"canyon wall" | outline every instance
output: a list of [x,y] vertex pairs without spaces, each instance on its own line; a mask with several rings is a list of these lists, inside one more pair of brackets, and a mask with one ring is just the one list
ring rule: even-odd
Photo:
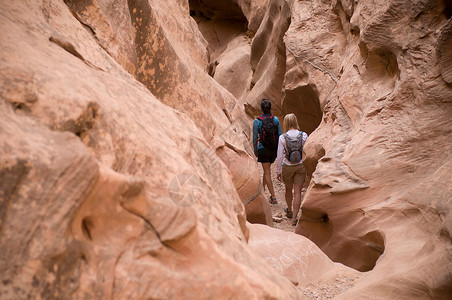
[[[305,196],[301,217],[296,232],[310,238],[334,261],[340,262],[361,271],[370,271],[345,297],[362,297],[403,298],[424,297],[447,298],[452,293],[450,243],[450,200],[452,139],[452,91],[450,77],[452,5],[450,1],[338,1],[270,1],[264,14],[258,9],[265,1],[232,1],[240,6],[249,23],[245,36],[252,37],[249,58],[252,76],[245,75],[247,84],[240,87],[224,80],[224,76],[213,76],[244,103],[245,112],[250,116],[258,115],[260,99],[266,97],[273,101],[274,113],[281,117],[288,113],[296,113],[301,129],[310,135],[305,148],[304,161],[312,180]],[[237,71],[220,59],[213,62],[217,70]],[[249,65],[240,63],[242,74],[249,74]],[[231,48],[224,46],[230,54],[242,47]],[[253,6],[255,14],[250,15],[248,8]]]
[[[252,202],[255,210],[248,214],[264,224],[270,220],[264,211],[269,204],[259,192],[258,164],[248,153],[250,148],[248,120],[233,96],[208,75],[205,42],[189,12],[188,1],[127,1],[56,1],[1,1],[0,18],[1,38],[0,63],[1,108],[0,127],[1,170],[0,175],[0,249],[0,294],[2,299],[42,298],[46,299],[91,298],[99,299],[152,298],[303,298],[298,290],[284,277],[273,272],[247,245],[249,234],[243,202],[257,193]],[[247,170],[236,172],[238,164]]]
[[[252,203],[247,209],[248,220],[272,225],[269,205],[264,200],[259,187],[259,179],[254,175],[257,171],[257,165],[254,159],[250,143],[251,132],[242,107],[235,97],[209,76],[209,57],[213,56],[208,43],[199,30],[196,22],[190,16],[190,9],[188,1],[149,1],[141,0],[116,3],[101,0],[97,1],[65,1],[72,14],[91,33],[98,45],[147,88],[161,102],[185,114],[194,121],[215,154],[206,155],[205,161],[209,164],[209,157],[216,154],[230,167],[236,188],[243,203]],[[247,166],[248,173],[238,172],[233,166],[237,164]]]
[[[2,299],[51,298],[241,298],[302,299],[301,287],[312,283],[333,280],[338,276],[359,277],[354,287],[337,298],[413,299],[422,298],[448,299],[452,293],[451,220],[452,128],[452,3],[440,0],[355,1],[351,0],[232,0],[228,1],[198,0],[133,0],[125,1],[93,0],[7,1],[0,3],[0,249],[0,295]],[[304,149],[303,162],[312,178],[304,199],[296,235],[248,222],[272,225],[270,207],[261,190],[257,163],[251,148],[251,123],[260,112],[259,104],[262,98],[271,98],[275,115],[297,114],[301,129],[310,135]]]
[[[452,89],[449,76],[452,38],[451,34],[450,3],[438,1],[293,1],[292,21],[285,38],[287,50],[287,79],[290,93],[286,93],[286,107],[296,110],[292,94],[298,90],[302,101],[309,87],[323,108],[323,117],[319,127],[310,135],[305,147],[304,162],[312,180],[305,196],[300,221],[295,231],[310,238],[332,259],[362,271],[371,271],[344,297],[409,299],[431,297],[437,299],[450,297],[452,290],[451,224],[452,108]],[[305,112],[298,112],[302,119]]]

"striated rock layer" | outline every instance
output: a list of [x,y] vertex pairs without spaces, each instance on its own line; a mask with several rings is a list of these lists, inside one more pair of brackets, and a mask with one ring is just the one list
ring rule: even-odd
[[296,105],[293,93],[299,91],[300,103],[305,103],[309,89],[312,100],[317,99],[323,109],[323,118],[317,130],[311,134],[306,144],[304,162],[312,178],[303,203],[301,219],[295,231],[310,238],[334,261],[341,262],[358,270],[369,271],[352,290],[341,296],[345,299],[357,298],[402,299],[424,298],[447,299],[452,295],[451,215],[452,159],[452,87],[449,80],[451,31],[450,4],[446,1],[292,1],[292,21],[286,36],[287,62],[285,106],[298,113],[304,121],[309,112]]
[[[154,1],[140,0],[117,3],[109,0],[99,0],[95,1],[65,1],[75,17],[93,36],[98,45],[147,88],[163,103],[185,114],[194,121],[215,153],[228,151],[233,154],[220,155],[221,158],[230,158],[235,162],[249,166],[253,176],[246,177],[247,183],[236,186],[243,203],[249,201],[249,195],[259,192],[259,183],[253,180],[257,167],[250,145],[251,131],[242,107],[236,98],[241,91],[230,90],[231,94],[209,76],[209,58],[215,55],[206,39],[201,33],[197,24],[190,16],[190,9],[188,1]],[[272,225],[270,216],[266,214],[267,209],[259,196],[253,201],[259,202],[249,214],[250,218],[257,222]],[[240,182],[245,175],[230,168],[235,183]],[[234,26],[224,34],[226,42],[235,37]],[[241,61],[248,59],[245,53]],[[231,165],[228,161],[224,160],[227,165]]]
[[[259,190],[259,182],[253,179],[258,172],[256,163],[247,152],[249,129],[243,111],[235,103],[236,99],[207,75],[203,38],[189,16],[188,3],[148,1],[53,1],[2,1],[0,12],[1,43],[0,58],[0,239],[0,299],[42,298],[49,299],[234,298],[252,298],[293,299],[303,297],[287,279],[276,273],[250,250],[242,196],[246,198]],[[188,26],[183,32],[193,31],[189,43],[176,35],[178,26]],[[237,165],[247,166],[249,173],[235,172]],[[185,9],[187,13],[178,19],[178,12]],[[256,209],[264,212],[265,206],[257,205]]]
[[[306,1],[284,0],[177,1],[137,0],[125,1],[95,0],[7,1],[0,3],[0,249],[0,299],[85,299],[198,298],[289,299],[304,298],[297,287],[332,283],[339,276],[358,278],[354,287],[338,297],[345,299],[405,299],[424,298],[449,299],[452,294],[451,218],[452,170],[451,2],[447,0],[398,0],[382,1],[318,0]],[[312,179],[306,194],[296,232],[311,239],[259,225],[247,225],[246,221],[272,225],[270,206],[260,190],[259,171],[250,145],[252,120],[258,113],[261,98],[270,98],[276,115],[297,114],[302,130],[311,134],[304,148],[304,163]]]

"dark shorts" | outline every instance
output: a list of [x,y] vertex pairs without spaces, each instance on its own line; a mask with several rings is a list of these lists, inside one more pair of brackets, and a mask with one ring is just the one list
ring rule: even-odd
[[277,156],[277,150],[270,150],[266,148],[262,148],[264,149],[258,149],[258,162],[265,163],[273,163],[275,160]]

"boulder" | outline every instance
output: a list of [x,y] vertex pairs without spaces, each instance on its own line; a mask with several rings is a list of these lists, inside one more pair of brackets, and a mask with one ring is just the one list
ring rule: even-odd
[[284,276],[300,288],[311,286],[323,281],[334,281],[334,277],[346,277],[350,278],[354,277],[358,278],[361,276],[360,272],[339,263],[335,263],[328,258],[314,243],[305,237],[289,232],[271,228],[258,224],[249,224],[250,234],[249,244],[252,250],[259,255],[278,273]]

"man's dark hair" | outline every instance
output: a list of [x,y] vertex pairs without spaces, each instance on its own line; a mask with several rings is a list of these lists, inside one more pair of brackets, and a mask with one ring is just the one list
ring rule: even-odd
[[271,104],[270,100],[266,99],[263,99],[261,102],[261,108],[264,114],[270,114],[271,112]]

